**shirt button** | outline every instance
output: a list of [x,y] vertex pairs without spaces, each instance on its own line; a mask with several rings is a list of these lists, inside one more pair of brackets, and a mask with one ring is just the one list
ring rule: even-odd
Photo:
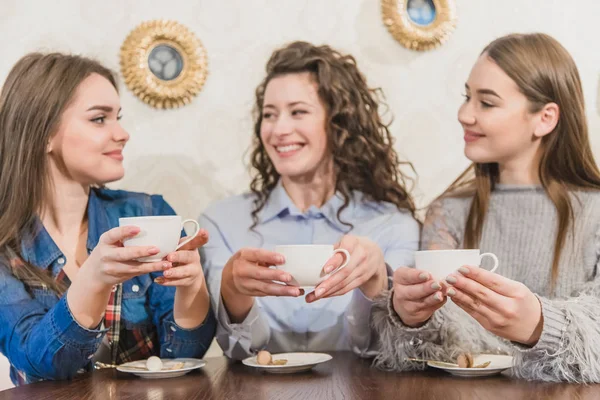
[[102,335],[102,333],[98,333],[96,336],[96,338],[100,338]]
[[59,262],[57,263],[61,265],[65,264],[66,261],[64,257],[60,257],[61,258],[58,258],[57,262]]
[[140,289],[138,285],[133,285],[132,287],[132,291],[136,293],[139,292],[139,288]]
[[172,352],[172,349],[168,348],[165,350],[170,353]]
[[85,369],[81,368],[78,370],[77,371],[78,374],[82,374],[86,372]]
[[92,354],[91,354],[86,358],[89,360],[93,358],[94,356],[93,352]]
[[174,332],[176,332],[176,328],[173,326],[171,326],[170,329]]

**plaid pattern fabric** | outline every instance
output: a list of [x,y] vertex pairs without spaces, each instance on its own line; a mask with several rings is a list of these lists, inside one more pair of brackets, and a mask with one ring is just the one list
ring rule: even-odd
[[[111,356],[111,363],[116,364],[147,358],[155,354],[154,350],[159,348],[158,336],[155,328],[146,333],[141,329],[131,329],[121,328],[122,324],[121,325],[122,283],[113,287],[107,306],[103,323],[103,328],[108,330],[103,341],[108,344]],[[64,284],[67,288],[72,283],[62,269],[57,276],[56,281]]]

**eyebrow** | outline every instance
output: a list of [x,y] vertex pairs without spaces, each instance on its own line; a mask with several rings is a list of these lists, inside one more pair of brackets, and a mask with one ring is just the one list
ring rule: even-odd
[[[314,106],[310,104],[303,101],[297,101],[286,104],[288,107],[292,107],[298,105],[304,105],[310,107],[314,107]],[[277,107],[271,104],[266,104],[262,107],[265,108],[274,108],[276,109]]]
[[[88,111],[98,110],[103,111],[109,113],[113,111],[113,107],[104,105],[95,105],[85,110]],[[123,108],[119,108],[119,113],[122,109]]]
[[[482,94],[492,95],[497,97],[500,99],[502,99],[502,97],[500,96],[494,91],[490,89],[479,89],[478,88],[477,93]],[[466,85],[465,83],[465,88],[468,90],[470,90],[470,88],[467,83]]]

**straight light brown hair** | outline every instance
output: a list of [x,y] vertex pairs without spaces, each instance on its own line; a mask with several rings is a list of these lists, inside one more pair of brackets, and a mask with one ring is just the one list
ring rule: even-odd
[[[581,80],[573,59],[564,47],[549,35],[538,33],[526,34],[512,34],[496,39],[487,46],[481,54],[490,58],[512,79],[529,102],[531,113],[539,112],[547,103],[556,103],[560,111],[559,120],[554,130],[540,140],[542,154],[538,172],[542,187],[556,208],[558,221],[551,275],[551,289],[555,286],[559,270],[559,262],[566,237],[574,216],[569,190],[600,190],[600,174],[590,147]],[[473,196],[465,228],[464,248],[478,248],[491,192],[499,179],[498,163],[473,163],[441,196]]]
[[56,53],[47,54],[31,53],[20,59],[9,73],[0,93],[0,253],[5,261],[9,262],[13,275],[27,283],[32,281],[43,284],[59,292],[63,289],[57,285],[48,272],[26,262],[21,255],[21,241],[25,235],[34,234],[33,230],[35,218],[48,206],[53,188],[48,166],[47,145],[59,127],[61,116],[72,100],[79,85],[89,76],[94,73],[103,76],[117,89],[117,83],[112,72],[94,60],[79,56]]

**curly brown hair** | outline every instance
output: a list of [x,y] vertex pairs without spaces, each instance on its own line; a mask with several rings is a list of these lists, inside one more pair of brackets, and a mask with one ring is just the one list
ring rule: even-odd
[[255,197],[252,215],[254,228],[258,222],[258,214],[264,206],[280,177],[266,151],[261,139],[262,111],[266,87],[273,78],[288,74],[309,72],[317,84],[319,97],[326,107],[326,125],[328,147],[331,151],[336,178],[335,189],[342,195],[344,202],[337,213],[338,219],[351,200],[352,191],[363,192],[367,201],[391,202],[400,210],[408,210],[414,217],[415,209],[414,202],[405,185],[413,180],[401,171],[400,166],[407,165],[414,171],[412,164],[400,160],[393,146],[393,138],[389,130],[389,125],[383,122],[379,113],[380,106],[386,107],[382,90],[378,88],[369,88],[365,78],[358,68],[355,58],[348,54],[343,54],[326,45],[318,46],[305,42],[297,41],[274,51],[266,66],[266,76],[256,90],[254,137],[251,156],[252,178],[250,188]]

